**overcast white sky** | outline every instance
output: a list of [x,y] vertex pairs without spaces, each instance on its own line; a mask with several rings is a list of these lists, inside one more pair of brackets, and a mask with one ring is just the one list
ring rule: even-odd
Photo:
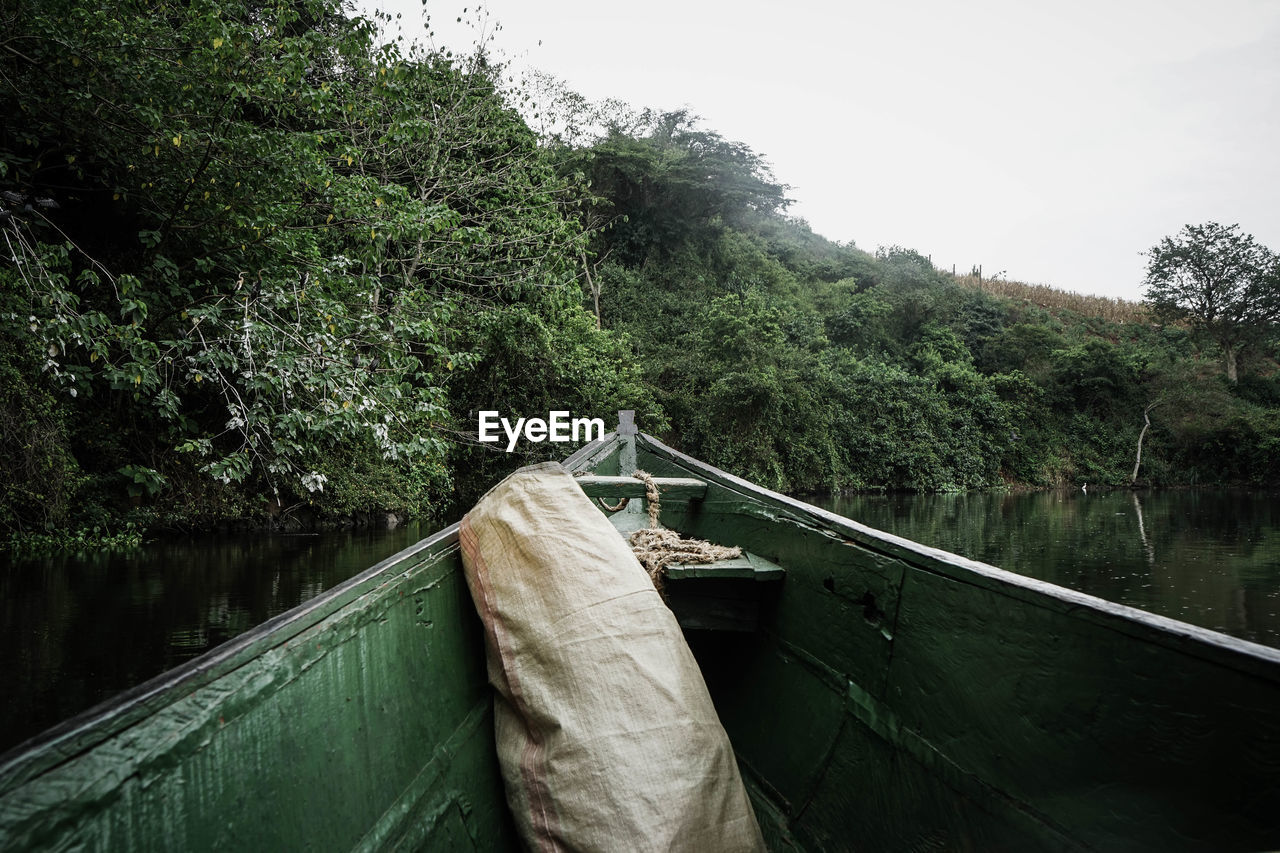
[[[672,2],[612,3],[601,0],[487,0],[489,17],[503,25],[494,44],[513,61],[550,72],[590,99],[614,98],[663,110],[689,106],[706,126],[765,155],[796,201],[790,210],[831,240],[852,241],[865,250],[898,243],[932,256],[936,266],[964,271],[980,263],[987,273],[1083,292],[1140,299],[1145,250],[1190,222],[1234,222],[1280,252],[1280,0],[972,0]],[[465,49],[472,33],[454,23],[466,1],[362,0],[363,5],[402,13],[412,34],[426,9],[440,44]]]

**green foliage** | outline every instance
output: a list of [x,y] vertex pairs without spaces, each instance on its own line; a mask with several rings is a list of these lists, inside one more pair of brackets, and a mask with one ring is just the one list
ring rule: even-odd
[[[481,52],[462,58],[377,43],[375,22],[347,16],[339,0],[267,5],[209,0],[177,4],[16,0],[1,12],[9,46],[0,58],[0,188],[7,192],[1,230],[11,264],[0,270],[7,290],[0,332],[39,358],[21,372],[40,389],[24,418],[48,423],[44,469],[74,470],[67,453],[93,453],[100,475],[139,500],[178,500],[166,483],[194,466],[223,485],[326,504],[335,512],[429,504],[425,494],[448,492],[452,412],[447,386],[482,357],[468,328],[475,314],[520,305],[562,321],[575,298],[585,234],[572,216],[576,196],[498,89],[502,71]],[[85,429],[83,448],[69,448],[68,426],[97,420],[113,434],[105,443]],[[66,515],[62,498],[43,502],[54,521]],[[5,493],[5,507],[18,506],[20,495]]]
[[[69,447],[66,404],[42,385],[39,374],[41,356],[30,339],[0,325],[0,449],[0,534],[39,531],[67,523],[84,478]],[[0,311],[12,307],[12,279],[0,270]]]
[[776,183],[764,158],[742,143],[728,141],[715,132],[697,129],[697,118],[683,111],[656,114],[646,113],[626,130],[611,122],[603,137],[588,148],[567,149],[562,152],[562,170],[587,182],[596,198],[590,208],[595,220],[610,222],[609,247],[626,263],[643,262],[652,251],[667,253],[683,245],[700,245],[712,240],[724,229],[752,217],[783,210],[787,205],[786,186]]
[[[843,289],[824,313],[827,334],[832,341],[860,353],[866,354],[887,349],[889,342],[884,333],[885,322],[892,311],[893,306],[877,291],[856,291],[851,288]],[[837,282],[837,287],[845,286],[845,281]]]
[[89,529],[77,528],[51,533],[27,532],[11,532],[7,540],[0,541],[0,548],[18,556],[27,557],[66,552],[96,553],[106,550],[126,550],[140,547],[144,541],[143,531],[130,523],[126,523],[115,532],[98,526]]
[[[262,474],[269,481],[318,491],[322,481],[299,462],[309,446],[373,441],[387,460],[440,460],[446,451],[429,426],[445,417],[442,377],[470,357],[450,346],[449,331],[464,294],[482,290],[495,299],[539,298],[574,279],[565,257],[577,238],[557,206],[564,187],[537,155],[534,136],[497,96],[492,72],[481,64],[462,69],[435,55],[400,55],[392,47],[375,47],[370,23],[343,17],[336,3],[315,1],[264,8],[209,2],[175,6],[160,14],[126,4],[65,3],[23,10],[27,61],[18,60],[7,106],[28,119],[22,133],[5,139],[11,184],[34,197],[63,182],[76,188],[62,194],[66,215],[19,219],[10,230],[52,377],[67,394],[129,394],[162,421],[173,447],[203,458],[207,472],[227,483]],[[88,212],[123,225],[86,236]],[[109,238],[118,263],[98,262]],[[93,120],[104,108],[115,121]]]
[[612,429],[619,409],[635,409],[640,427],[661,433],[667,425],[662,409],[643,382],[625,337],[596,330],[594,319],[577,306],[535,309],[525,305],[497,306],[471,315],[459,331],[460,342],[477,356],[449,378],[448,389],[455,413],[451,426],[453,434],[464,440],[453,443],[449,466],[456,472],[456,500],[465,508],[498,480],[518,466],[565,456],[574,446],[565,444],[521,442],[508,454],[503,446],[479,443],[477,434],[479,411],[495,409],[513,421],[518,417],[547,417],[550,410],[567,410],[576,418],[601,418],[608,429]]
[[[1274,470],[1273,445],[1251,405],[1269,405],[1269,385],[1252,382],[1236,396],[1224,393],[1198,366],[1184,327],[1153,328],[1040,309],[957,284],[916,251],[896,245],[872,255],[815,236],[802,221],[684,180],[669,165],[679,152],[642,121],[614,124],[605,134],[577,136],[579,148],[559,156],[591,176],[597,211],[626,214],[627,219],[601,231],[596,240],[604,325],[627,332],[648,381],[671,420],[667,438],[694,455],[778,489],[852,488],[945,490],[1013,484],[1127,483],[1146,406],[1157,402],[1143,460],[1147,477],[1163,482],[1253,479],[1204,428],[1223,429],[1241,444],[1233,451],[1262,470]],[[731,181],[719,173],[706,180],[738,188],[761,174],[740,162]],[[1211,472],[1204,459],[1221,456],[1222,466]],[[1205,457],[1204,442],[1218,449]]]
[[[437,511],[452,500],[467,502],[513,466],[564,454],[564,445],[522,443],[514,454],[475,441],[479,410],[531,417],[562,409],[611,424],[617,408],[639,409],[641,426],[716,464],[780,489],[941,489],[1126,479],[1145,409],[1154,416],[1143,465],[1153,481],[1249,481],[1277,474],[1276,321],[1280,311],[1275,257],[1233,226],[1192,226],[1149,252],[1148,295],[1165,314],[1191,322],[1154,327],[1044,310],[961,286],[917,251],[896,246],[869,253],[824,239],[786,213],[787,191],[753,149],[704,128],[687,112],[636,111],[616,102],[593,104],[552,82],[540,137],[513,107],[530,94],[501,90],[502,71],[481,49],[466,58],[378,42],[376,22],[348,16],[339,0],[290,3],[14,0],[0,9],[0,200],[0,530],[14,542],[107,542],[148,526],[203,526],[304,512],[320,521]],[[1207,336],[1250,371],[1233,387],[1204,370],[1193,344]]]
[[1280,374],[1275,374],[1268,376],[1262,376],[1255,373],[1242,375],[1234,390],[1236,395],[1243,400],[1253,403],[1263,408],[1276,409],[1280,408]]
[[1053,377],[1059,397],[1066,405],[1075,410],[1097,413],[1111,412],[1124,403],[1137,384],[1141,371],[1141,363],[1138,356],[1102,339],[1092,338],[1073,346],[1051,352]]
[[126,480],[128,494],[132,497],[153,496],[162,490],[167,483],[167,478],[159,472],[147,467],[131,464],[120,467],[119,472]]
[[1051,324],[1019,322],[1000,327],[998,331],[982,340],[978,347],[977,365],[986,373],[1005,373],[1016,370],[1035,377],[1046,379],[1051,368],[1053,352],[1063,348],[1065,342],[1060,331]]
[[[445,462],[425,463],[410,466],[388,465],[376,446],[371,443],[363,447],[342,447],[338,451],[315,456],[310,464],[324,480],[323,500],[317,500],[318,495],[311,495],[294,506],[311,505],[322,512],[321,524],[329,522],[344,524],[352,520],[372,519],[376,524],[387,511],[413,517],[438,514],[447,501],[453,485],[452,475]],[[282,515],[289,511],[288,505],[279,507]]]

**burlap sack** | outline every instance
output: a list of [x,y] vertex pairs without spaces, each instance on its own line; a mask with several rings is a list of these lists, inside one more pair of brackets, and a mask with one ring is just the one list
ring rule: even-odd
[[619,534],[557,463],[521,468],[488,493],[462,521],[460,539],[467,580],[485,630],[489,677],[497,692],[495,707],[497,746],[509,803],[526,844],[534,851],[760,851],[764,845],[725,733],[716,715],[698,667],[675,620]]

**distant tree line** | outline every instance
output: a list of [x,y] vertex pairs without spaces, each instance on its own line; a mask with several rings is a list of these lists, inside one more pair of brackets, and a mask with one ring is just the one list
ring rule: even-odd
[[[544,143],[558,158],[561,171],[586,180],[596,196],[589,209],[604,226],[590,237],[590,303],[606,327],[625,333],[671,426],[667,436],[698,456],[780,489],[936,489],[1131,482],[1138,439],[1147,445],[1140,480],[1147,483],[1265,482],[1279,472],[1275,258],[1236,228],[1194,226],[1149,252],[1148,300],[1161,325],[1107,319],[960,286],[917,251],[886,246],[870,253],[814,235],[804,222],[786,216],[787,192],[758,153],[702,129],[687,110],[668,114],[632,110],[616,103],[594,104],[551,85],[559,125],[573,134],[544,133]],[[1186,293],[1165,285],[1195,275],[1179,267],[1178,240],[1212,256],[1222,275],[1207,287],[1224,307],[1201,316]],[[1225,385],[1201,359],[1217,352],[1230,368]],[[1234,269],[1223,256],[1228,245],[1236,252]]]

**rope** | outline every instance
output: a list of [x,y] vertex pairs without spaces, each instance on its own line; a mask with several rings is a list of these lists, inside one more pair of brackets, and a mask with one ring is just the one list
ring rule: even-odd
[[652,475],[637,469],[632,476],[645,482],[648,505],[649,528],[632,532],[629,538],[629,543],[636,557],[649,575],[657,590],[663,593],[666,567],[674,563],[686,563],[703,564],[741,556],[742,548],[718,545],[701,540],[681,537],[679,532],[659,527],[660,503],[659,491]]
[[645,484],[648,516],[650,529],[659,527],[660,505],[660,492],[652,475],[640,469],[636,469],[632,476],[640,480]]

